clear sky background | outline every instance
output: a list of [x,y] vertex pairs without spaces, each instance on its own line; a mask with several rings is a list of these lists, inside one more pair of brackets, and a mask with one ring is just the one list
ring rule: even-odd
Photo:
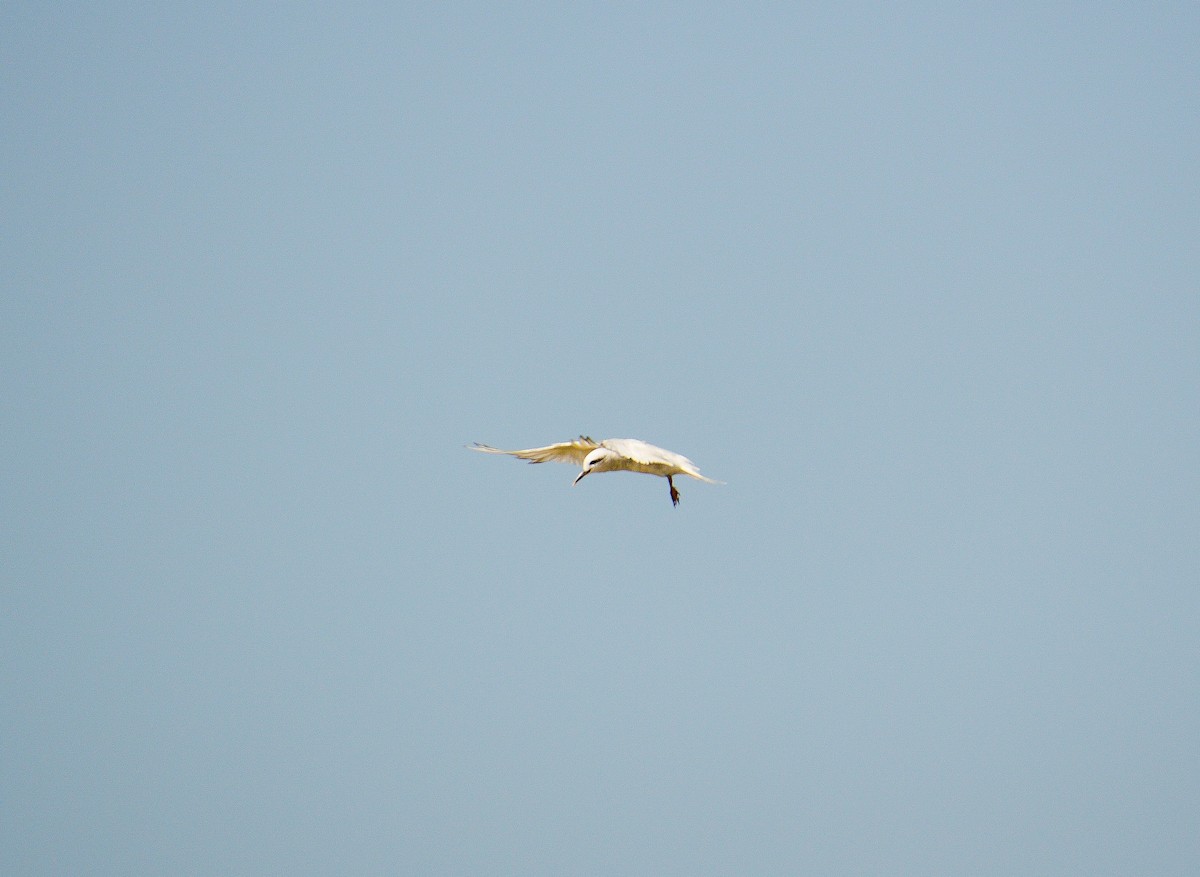
[[[895,874],[1182,875],[1200,872],[1200,13],[1195,3],[71,5],[14,2],[0,8],[1,409],[0,454],[0,870],[7,874]],[[644,439],[690,456],[723,487],[682,480],[679,509],[661,479],[615,473],[570,486],[576,470],[471,454],[468,442],[527,448],[583,434]]]

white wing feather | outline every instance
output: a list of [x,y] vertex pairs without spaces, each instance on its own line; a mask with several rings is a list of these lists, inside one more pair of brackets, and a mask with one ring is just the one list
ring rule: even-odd
[[586,436],[581,436],[576,441],[559,443],[544,447],[519,450],[503,450],[479,443],[472,445],[470,449],[486,453],[511,455],[533,463],[556,462],[567,463],[582,466],[584,460],[591,451],[600,446],[598,442]]

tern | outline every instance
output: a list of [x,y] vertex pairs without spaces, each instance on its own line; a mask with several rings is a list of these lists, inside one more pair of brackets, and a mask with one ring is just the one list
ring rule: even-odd
[[519,450],[503,450],[475,442],[470,449],[486,453],[511,455],[531,463],[560,462],[580,465],[583,469],[574,480],[574,484],[593,472],[630,471],[665,477],[669,484],[671,500],[676,507],[681,497],[672,480],[674,475],[683,475],[712,484],[723,483],[701,475],[694,463],[684,456],[636,439],[606,439],[598,442],[587,436],[580,436],[577,440],[554,444],[544,447]]

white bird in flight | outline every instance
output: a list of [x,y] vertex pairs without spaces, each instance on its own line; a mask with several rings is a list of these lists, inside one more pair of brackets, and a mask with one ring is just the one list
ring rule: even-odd
[[701,475],[692,461],[681,455],[636,439],[607,439],[598,442],[588,436],[580,436],[578,440],[537,448],[518,450],[502,450],[476,442],[470,449],[486,453],[511,455],[532,463],[555,462],[571,463],[582,466],[582,470],[574,480],[574,484],[593,472],[626,471],[645,473],[667,478],[673,504],[678,505],[680,496],[671,479],[676,475],[684,475],[712,484],[723,483]]

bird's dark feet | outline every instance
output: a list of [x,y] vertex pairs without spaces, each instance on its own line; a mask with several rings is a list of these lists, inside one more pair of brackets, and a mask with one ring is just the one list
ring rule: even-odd
[[670,495],[674,506],[678,506],[680,499],[680,495],[673,483],[672,477],[668,476],[668,482],[670,489]]

